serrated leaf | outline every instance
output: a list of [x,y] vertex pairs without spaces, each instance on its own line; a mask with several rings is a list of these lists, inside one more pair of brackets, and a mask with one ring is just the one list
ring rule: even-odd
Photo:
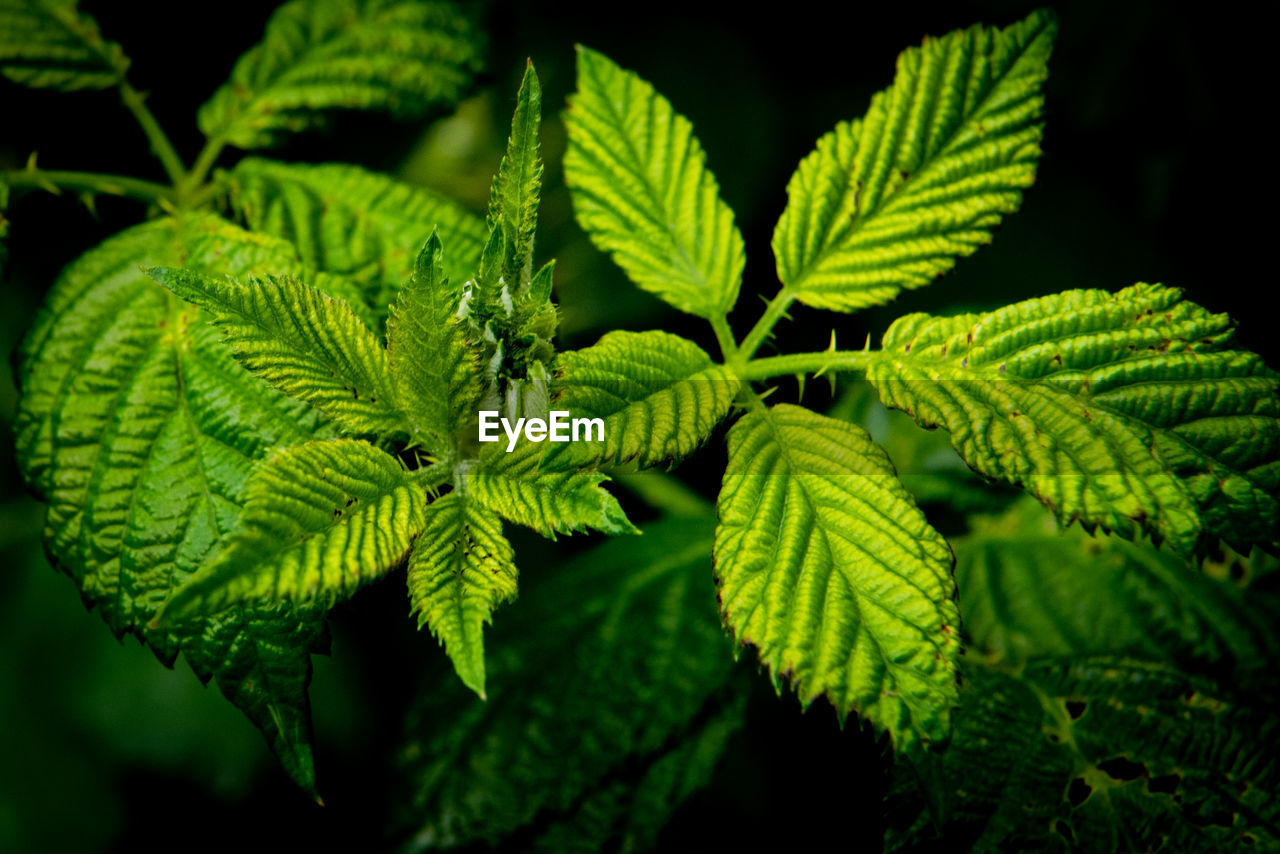
[[887,457],[862,429],[786,404],[748,412],[729,432],[729,462],[719,498],[715,558],[722,612],[738,643],[754,645],[775,679],[789,677],[806,705],[825,693],[843,718],[854,711],[888,733],[899,750],[947,740],[951,707],[955,704],[959,616],[955,607],[949,546],[927,522],[897,478]]
[[801,303],[845,312],[888,302],[902,290],[924,286],[989,240],[1002,215],[1016,211],[1024,188],[1033,184],[1042,128],[1043,86],[1057,22],[1051,12],[1041,10],[1005,30],[976,27],[931,39],[899,56],[894,85],[874,96],[864,118],[842,124],[819,140],[816,150],[803,160],[788,185],[789,203],[774,231],[773,246],[781,282]]
[[1001,516],[980,520],[972,534],[953,540],[960,608],[972,647],[992,660],[1017,665],[1037,656],[1073,656],[1113,653],[1169,663],[1184,670],[1221,675],[1267,669],[1280,655],[1280,638],[1274,629],[1275,617],[1251,606],[1242,590],[1208,577],[1173,554],[1142,547],[1113,537],[1092,537],[1077,528],[1060,531],[1052,516],[1029,497],[1024,497]]
[[917,313],[898,319],[885,334],[881,351],[871,360],[867,374],[887,405],[909,412],[922,426],[945,426],[964,461],[983,475],[1023,485],[1065,520],[1101,527],[1131,539],[1142,531],[1166,540],[1184,554],[1221,538],[1235,544],[1275,542],[1280,525],[1280,378],[1253,353],[1230,349],[1231,321],[1184,300],[1176,289],[1140,284],[1113,294],[1098,290],[1077,290],[1015,304],[988,314],[937,318]]
[[745,261],[744,243],[712,173],[705,167],[705,154],[688,120],[639,76],[624,70],[600,53],[579,46],[577,56],[577,89],[564,116],[569,140],[564,160],[565,177],[572,194],[576,219],[598,248],[610,254],[634,282],[680,310],[708,318],[725,314],[736,302]]
[[486,231],[481,219],[450,200],[426,188],[408,185],[386,176],[346,164],[311,165],[280,162],[251,157],[240,160],[227,176],[231,207],[253,231],[279,236],[293,243],[303,261],[317,269],[343,274],[361,282],[372,304],[384,309],[411,274],[419,250],[435,229],[440,231],[449,247],[444,269],[450,281],[465,282],[477,269]]
[[240,364],[284,393],[315,406],[349,434],[387,435],[408,432],[408,423],[397,396],[386,351],[349,302],[335,298],[292,277],[247,278],[244,282],[176,268],[151,268],[147,274],[181,298],[211,312]]
[[697,449],[727,414],[738,391],[738,380],[689,340],[661,331],[636,332],[616,331],[605,334],[595,346],[560,354],[560,392],[554,407],[569,412],[572,418],[603,418],[603,439],[550,445],[541,465],[548,468],[575,468],[596,464],[616,465],[633,462],[642,467],[673,464]]
[[457,491],[434,501],[427,509],[425,526],[411,554],[408,567],[408,589],[419,628],[426,625],[445,648],[462,683],[485,699],[485,665],[483,630],[496,606],[516,597],[517,575],[513,551],[502,532],[501,521],[490,511]]
[[501,229],[505,239],[505,256],[502,274],[511,289],[527,286],[532,276],[532,261],[543,168],[539,153],[539,136],[541,120],[541,87],[533,64],[529,60],[517,97],[517,102],[506,151],[494,180],[490,198],[487,224],[490,229]]
[[315,411],[279,394],[238,367],[213,325],[140,272],[139,265],[182,264],[227,275],[302,271],[296,256],[286,242],[246,232],[213,216],[188,216],[181,221],[166,219],[128,229],[80,257],[60,275],[20,351],[21,396],[14,425],[19,467],[29,486],[49,504],[44,536],[51,561],[73,578],[87,605],[97,608],[116,635],[136,634],[168,665],[182,652],[200,679],[215,678],[225,695],[255,722],[293,779],[314,792],[306,687],[310,678],[310,653],[324,646],[323,613],[283,606],[239,608],[168,631],[147,627],[163,600],[193,572],[237,518],[245,481],[255,461],[275,446],[298,444],[327,433]]
[[401,118],[417,118],[432,108],[456,102],[479,67],[479,36],[455,4],[414,0],[292,0],[272,14],[261,42],[238,59],[229,79],[199,110],[198,123],[204,135],[245,149],[271,146],[287,133],[303,130],[324,121],[325,112],[340,109],[379,110]]
[[481,704],[455,681],[425,680],[407,724],[407,742],[400,752],[403,782],[394,789],[409,796],[397,823],[412,851],[496,841],[518,830],[547,835],[536,844],[560,852],[585,840],[641,838],[656,831],[665,810],[703,782],[741,712],[730,679],[733,659],[716,615],[709,570],[712,521],[707,514],[691,520],[660,520],[639,540],[609,541],[574,559],[523,592],[489,634],[489,701]]
[[0,74],[17,83],[34,88],[51,88],[64,91],[109,88],[121,82],[129,63],[118,44],[103,39],[95,21],[79,10],[77,0],[0,0]]
[[[1187,677],[1165,666],[1121,658],[1104,657],[1065,662],[1050,660],[1029,664],[1019,677],[976,665],[968,667],[952,746],[915,772],[935,790],[942,835],[974,852],[1033,850],[1221,852],[1271,850],[1280,845],[1280,803],[1275,796],[1280,777],[1274,746],[1280,727],[1274,714],[1251,708],[1212,683]],[[903,781],[889,801],[890,829],[886,851],[936,850],[937,839],[913,786]],[[892,815],[912,809],[915,820],[895,824]]]
[[441,240],[434,231],[419,255],[413,274],[393,305],[387,326],[388,356],[396,389],[414,433],[428,441],[430,448],[440,453],[456,451],[457,432],[475,419],[475,403],[481,392],[478,359],[457,316],[463,289],[447,280]]
[[523,441],[510,453],[505,453],[506,441],[486,446],[477,465],[465,475],[465,489],[477,500],[508,521],[531,528],[546,537],[554,540],[557,534],[569,534],[592,529],[611,535],[638,533],[614,498],[601,484],[609,479],[601,473],[591,471],[553,472],[539,469],[542,445]]
[[246,484],[241,518],[221,549],[168,598],[156,620],[176,623],[194,616],[213,614],[245,602],[292,601],[316,602],[327,607],[402,563],[425,522],[425,510],[433,483],[426,475],[407,472],[396,458],[360,440],[340,439],[314,442],[275,451],[257,466]]

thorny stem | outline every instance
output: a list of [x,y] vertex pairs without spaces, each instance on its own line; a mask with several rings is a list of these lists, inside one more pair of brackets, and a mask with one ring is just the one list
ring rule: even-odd
[[173,188],[159,183],[123,176],[99,173],[68,171],[46,171],[32,167],[25,169],[2,172],[3,179],[10,187],[35,187],[57,194],[63,189],[133,198],[155,203],[167,203],[173,201],[175,193]]
[[821,352],[789,354],[748,361],[739,376],[744,380],[761,380],[774,377],[798,374],[819,374],[829,370],[840,371],[863,371],[874,354],[871,350],[857,351],[842,351],[831,350]]
[[740,348],[740,353],[743,359],[750,359],[768,336],[777,322],[785,313],[796,297],[784,286],[778,293],[766,306],[764,313],[744,339]]

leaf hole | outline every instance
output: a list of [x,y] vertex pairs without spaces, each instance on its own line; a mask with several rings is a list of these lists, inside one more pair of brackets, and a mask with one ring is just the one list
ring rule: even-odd
[[1092,787],[1081,777],[1077,777],[1072,780],[1068,788],[1068,800],[1073,807],[1078,807],[1088,799],[1092,792]]
[[1065,704],[1066,711],[1072,720],[1077,720],[1083,715],[1087,708],[1087,702],[1083,701],[1066,701]]
[[1149,772],[1144,764],[1130,760],[1124,757],[1116,757],[1097,764],[1098,769],[1114,779],[1122,781],[1128,781],[1144,777],[1149,777]]
[[1074,832],[1069,824],[1060,819],[1055,821],[1053,826],[1055,831],[1073,845],[1076,843]]

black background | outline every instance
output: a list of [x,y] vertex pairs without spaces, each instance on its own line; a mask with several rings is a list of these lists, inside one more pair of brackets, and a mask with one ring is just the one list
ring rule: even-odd
[[[824,347],[833,325],[851,347],[906,310],[989,306],[1073,287],[1117,288],[1141,280],[1181,285],[1199,302],[1240,319],[1240,341],[1278,365],[1272,263],[1275,223],[1273,6],[1206,7],[1089,2],[1057,4],[1061,31],[1050,69],[1043,164],[1021,210],[997,230],[995,241],[930,287],[853,319],[799,309],[779,334],[782,350]],[[871,94],[891,82],[896,54],[921,38],[980,21],[1006,26],[1034,7],[1023,3],[776,4],[764,9],[691,3],[607,4],[493,4],[480,13],[491,38],[487,72],[480,82],[499,128],[506,119],[525,56],[533,57],[543,79],[549,125],[572,85],[573,43],[592,45],[653,82],[693,122],[747,241],[748,267],[735,328],[741,336],[758,313],[756,296],[777,288],[768,243],[794,166],[836,121],[861,115]],[[131,851],[253,848],[268,843],[367,850],[395,793],[384,768],[418,664],[439,652],[410,630],[400,586],[378,585],[336,612],[334,653],[346,662],[358,714],[341,739],[320,739],[317,760],[326,809],[314,807],[268,764],[232,798],[165,770],[106,759],[102,770],[119,796],[109,847]],[[776,698],[761,675],[746,729],[734,742],[711,788],[684,806],[663,838],[663,849],[786,849],[809,843],[854,850],[877,848],[883,772],[878,746],[852,724],[841,733],[829,708],[820,704],[802,716],[793,697]],[[270,4],[83,3],[109,37],[122,42],[134,62],[131,78],[188,160],[201,143],[193,110],[225,77],[235,57],[259,38]],[[139,133],[109,93],[56,94],[24,91],[0,81],[0,168],[16,168],[36,149],[43,167],[118,172],[164,180]],[[100,199],[95,217],[69,199],[31,193],[11,209],[13,269],[5,281],[4,343],[11,347],[62,264],[142,213],[136,201]],[[617,273],[599,259],[585,263],[558,292],[566,308],[566,345],[581,346],[610,326],[664,326],[713,344],[702,328],[631,292]],[[422,128],[362,119],[340,123],[338,134],[301,136],[276,154],[286,159],[351,161],[394,173],[411,157]],[[714,443],[686,468],[693,487],[712,495],[724,452]],[[565,216],[554,215],[556,164],[548,172],[551,249],[582,242]],[[0,467],[7,498],[21,491],[7,451]],[[42,691],[60,676],[54,669],[31,677],[24,690]],[[13,582],[20,562],[7,560],[0,570],[0,594]],[[592,288],[595,309],[573,313],[573,296]],[[75,816],[77,804],[51,802],[41,814]],[[69,584],[57,588],[68,612],[80,608]],[[449,178],[409,170],[411,179],[446,185]],[[8,422],[14,392],[4,391]],[[29,702],[17,692],[0,703]]]

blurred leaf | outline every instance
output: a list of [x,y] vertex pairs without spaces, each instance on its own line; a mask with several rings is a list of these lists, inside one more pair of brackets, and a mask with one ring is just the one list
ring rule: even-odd
[[522,828],[540,827],[538,845],[549,850],[624,849],[652,837],[675,802],[703,783],[742,709],[730,696],[731,652],[716,615],[710,576],[711,518],[656,522],[642,539],[609,541],[549,573],[510,608],[489,636],[488,702],[479,701],[454,679],[424,685],[408,724],[408,743],[401,751],[402,775],[409,802],[397,824],[411,837],[408,849],[451,848],[482,841],[495,842]]
[[479,67],[479,36],[454,3],[413,0],[292,0],[272,14],[261,42],[240,57],[228,81],[199,109],[199,127],[206,136],[246,149],[268,147],[284,135],[322,123],[325,111],[336,109],[381,110],[403,118],[419,117],[433,106],[455,103]]

